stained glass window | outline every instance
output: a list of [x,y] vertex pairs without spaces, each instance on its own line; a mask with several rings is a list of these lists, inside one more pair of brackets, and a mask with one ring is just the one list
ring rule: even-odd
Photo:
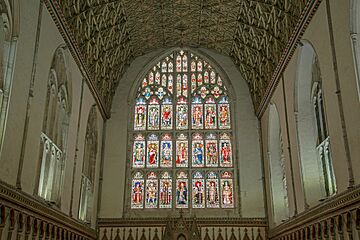
[[162,208],[171,208],[172,206],[172,179],[171,175],[167,172],[164,172],[161,178],[160,183],[160,203],[159,207]]
[[186,50],[179,50],[171,53],[163,58],[149,70],[140,82],[134,103],[130,144],[131,148],[129,156],[131,169],[130,173],[131,189],[131,209],[173,209],[187,208],[200,209],[235,208],[234,153],[232,141],[234,135],[231,124],[231,103],[222,77],[211,64],[200,57]]
[[139,172],[138,172],[134,174],[132,182],[132,191],[131,204],[131,208],[137,209],[139,208],[143,208],[143,204],[144,186],[144,180],[143,175]]

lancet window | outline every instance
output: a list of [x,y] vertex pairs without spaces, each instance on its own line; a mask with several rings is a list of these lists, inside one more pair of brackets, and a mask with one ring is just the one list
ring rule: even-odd
[[187,50],[176,50],[167,55],[151,68],[142,79],[137,91],[133,109],[131,136],[131,150],[129,156],[131,172],[131,191],[131,209],[149,209],[192,208],[196,209],[213,208],[235,208],[234,187],[234,152],[232,143],[233,135],[230,111],[231,107],[227,89],[221,75],[207,61]]
[[65,161],[66,157],[68,128],[70,115],[71,104],[69,101],[68,92],[69,83],[67,77],[67,71],[65,61],[65,51],[61,46],[55,52],[48,79],[46,102],[42,133],[41,134],[41,165],[38,191],[38,195],[46,200],[55,204],[59,204],[63,182]]
[[97,126],[97,121],[96,106],[94,105],[91,109],[89,114],[88,119],[85,138],[84,150],[83,165],[81,185],[79,215],[79,219],[87,223],[91,223],[93,207],[95,175],[97,152],[98,143],[97,142],[98,137]]

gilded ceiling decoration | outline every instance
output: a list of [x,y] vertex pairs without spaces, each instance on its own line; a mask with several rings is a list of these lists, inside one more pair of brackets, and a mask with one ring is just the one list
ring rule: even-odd
[[85,59],[85,63],[93,78],[107,110],[111,109],[111,102],[120,78],[133,58],[159,48],[165,48],[175,46],[187,46],[208,48],[232,57],[235,63],[248,83],[255,107],[258,107],[273,73],[305,6],[306,0],[62,0],[58,0],[65,18]]

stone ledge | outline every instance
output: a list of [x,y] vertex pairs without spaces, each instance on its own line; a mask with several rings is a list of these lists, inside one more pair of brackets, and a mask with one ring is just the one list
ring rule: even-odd
[[77,232],[88,237],[90,239],[96,239],[96,231],[86,226],[81,222],[77,220],[72,218],[58,210],[50,207],[46,202],[42,202],[34,197],[19,190],[0,180],[0,206],[3,205],[7,207],[12,208],[27,215],[47,221],[53,224],[53,225],[60,226],[73,232]]
[[275,228],[269,230],[269,234],[270,238],[276,237],[286,233],[294,231],[300,228],[311,224],[320,222],[324,220],[332,217],[346,212],[354,209],[360,207],[360,185],[358,185],[353,188],[327,199],[320,204],[304,212],[299,214],[288,221],[283,223]]

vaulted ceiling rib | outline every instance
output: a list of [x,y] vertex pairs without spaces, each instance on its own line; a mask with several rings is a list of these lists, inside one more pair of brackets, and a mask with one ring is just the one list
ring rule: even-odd
[[156,49],[177,46],[189,46],[209,48],[232,57],[235,63],[248,83],[255,107],[258,107],[273,73],[294,29],[307,0],[61,0],[57,0],[61,6],[63,14],[74,35],[82,53],[100,95],[108,110],[111,108],[111,102],[120,78],[134,57],[139,56]]

